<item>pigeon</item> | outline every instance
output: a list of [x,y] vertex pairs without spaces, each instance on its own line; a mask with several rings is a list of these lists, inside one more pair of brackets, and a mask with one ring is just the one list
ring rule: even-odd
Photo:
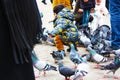
[[53,38],[48,35],[50,31],[48,29],[44,28],[41,30],[43,30],[43,34],[42,39],[45,43],[51,45],[51,46],[55,46],[54,38]]
[[110,45],[111,45],[109,40],[102,39],[101,41],[96,43],[96,46],[95,44],[93,49],[96,50],[97,53],[101,55],[106,57],[110,57],[110,53],[111,55],[112,53],[109,49]]
[[99,64],[98,66],[99,63],[103,63],[108,61],[108,58],[101,55],[97,53],[96,52],[95,50],[90,47],[92,46],[88,46],[87,49],[92,57],[92,58],[97,64],[95,68],[99,68]]
[[65,77],[65,80],[70,80],[70,77],[75,74],[75,69],[65,66],[63,64],[60,60],[58,63],[58,67],[59,73]]
[[82,62],[83,63],[78,64],[77,69],[76,68],[75,74],[73,80],[83,80],[83,77],[87,75],[89,71],[90,68],[88,64],[87,63],[87,59],[85,57]]
[[34,51],[33,50],[31,57],[32,57],[33,65],[33,66],[41,72],[44,71],[49,71],[50,70],[57,71],[57,68],[56,67],[49,64],[44,61],[38,59],[37,56],[36,56]]
[[88,45],[87,49],[92,56],[93,59],[98,63],[102,63],[107,61],[109,59],[105,57],[104,57],[101,55],[97,53],[96,52],[96,51],[89,46]]
[[[111,72],[113,72],[113,76],[114,75],[116,71],[120,68],[120,61],[118,56],[115,56],[115,58],[113,62],[108,64],[109,65],[101,65],[100,68],[102,70],[109,70],[109,72],[107,72],[107,74]],[[116,76],[114,76],[114,79],[118,79],[118,77]],[[106,77],[106,75],[103,76]]]
[[108,25],[101,25],[103,26],[99,26],[92,34],[91,41],[92,44],[97,44],[95,43],[99,42],[99,40],[105,39],[106,40],[110,40],[110,29]]
[[91,45],[91,42],[89,38],[85,35],[82,33],[81,32],[80,40],[84,45],[86,48],[90,43]]
[[65,55],[65,54],[64,50],[60,50],[62,51],[54,51],[51,53],[50,53],[55,61],[56,64],[59,60],[63,60]]
[[120,57],[120,49],[116,50],[113,50],[112,53],[119,57]]
[[70,52],[70,56],[69,57],[72,62],[76,64],[78,64],[82,62],[82,58],[78,52],[78,51],[75,50],[75,46],[72,44],[70,44],[70,48],[71,48]]
[[101,68],[99,69],[104,70],[110,70],[111,73],[112,71],[114,75],[117,69],[118,70],[120,66],[120,61],[118,56],[115,56],[115,58],[113,62],[105,66],[101,65]]

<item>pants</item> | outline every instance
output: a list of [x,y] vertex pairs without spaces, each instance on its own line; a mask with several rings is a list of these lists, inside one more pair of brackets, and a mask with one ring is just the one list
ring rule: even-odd
[[120,1],[118,0],[109,0],[110,6],[110,13],[111,19],[110,17],[111,25],[111,34],[112,32],[111,37],[111,45],[113,49],[120,49],[120,23],[119,25],[120,21]]
[[88,27],[88,25],[90,14],[90,9],[86,9],[84,10],[83,11],[83,18],[82,23],[83,27]]
[[54,40],[57,50],[64,50],[64,45],[59,35],[57,35],[54,39]]
[[120,21],[119,22],[117,21],[112,21],[111,24],[112,31],[111,40],[111,44],[114,50],[115,49],[120,49],[120,23],[119,25]]

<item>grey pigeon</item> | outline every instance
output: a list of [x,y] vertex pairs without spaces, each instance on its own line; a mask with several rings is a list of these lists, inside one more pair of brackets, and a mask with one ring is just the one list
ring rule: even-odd
[[101,55],[97,53],[96,52],[96,51],[89,46],[88,45],[87,49],[92,56],[93,60],[98,63],[102,63],[107,61],[108,59],[108,58]]
[[120,67],[120,61],[118,56],[115,56],[115,58],[113,62],[107,65],[101,65],[100,69],[103,70],[111,70],[108,72],[113,72],[114,75],[115,73]]
[[78,52],[78,51],[75,50],[75,47],[72,43],[70,46],[71,50],[70,51],[70,56],[69,56],[71,61],[76,64],[78,64],[82,62],[82,58]]
[[70,80],[70,77],[75,74],[75,70],[69,67],[63,65],[61,61],[58,62],[58,67],[59,73],[65,77],[65,80]]

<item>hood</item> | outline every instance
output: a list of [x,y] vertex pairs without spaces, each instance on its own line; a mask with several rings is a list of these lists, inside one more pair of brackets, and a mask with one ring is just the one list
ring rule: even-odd
[[72,21],[74,20],[74,15],[72,11],[71,13],[71,10],[67,8],[63,8],[57,15],[57,18],[64,18],[68,19]]

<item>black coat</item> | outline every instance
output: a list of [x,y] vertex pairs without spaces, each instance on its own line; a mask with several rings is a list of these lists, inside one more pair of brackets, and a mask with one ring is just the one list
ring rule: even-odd
[[[77,11],[80,9],[81,9],[80,4],[80,0],[76,0],[76,3],[74,11],[75,19],[76,22],[80,24],[78,25],[82,25],[82,21],[83,13],[81,11],[81,13]],[[77,24],[76,23],[76,25],[77,25]]]
[[95,0],[88,0],[88,2],[84,2],[83,0],[80,0],[80,8],[85,9],[90,9],[95,7]]
[[41,22],[41,21],[39,13],[37,6],[37,4],[35,0],[0,0],[0,38],[0,75],[0,80],[36,80],[34,79],[34,75],[33,68],[31,58],[31,51],[32,51],[34,46],[36,43],[36,35],[40,32]]

